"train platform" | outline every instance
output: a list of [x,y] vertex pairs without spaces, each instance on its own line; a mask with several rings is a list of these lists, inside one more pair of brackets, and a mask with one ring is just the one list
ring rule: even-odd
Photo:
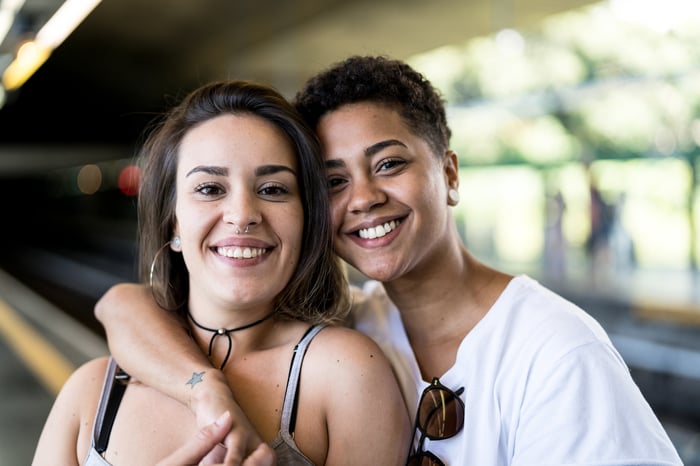
[[[526,271],[547,286],[580,305],[604,326],[630,367],[635,379],[657,413],[687,466],[700,466],[700,299],[697,295],[697,278],[693,274],[670,272],[618,274],[594,274],[581,270],[578,275],[558,276],[541,276],[535,271]],[[5,271],[0,270],[0,371],[3,382],[0,386],[0,466],[22,466],[30,464],[38,437],[55,396],[65,380],[74,369],[87,360],[107,354],[108,349],[102,336],[38,294]]]
[[27,466],[31,463],[36,443],[55,397],[68,376],[80,365],[88,360],[109,353],[104,339],[8,274],[0,269],[0,375],[0,466]]

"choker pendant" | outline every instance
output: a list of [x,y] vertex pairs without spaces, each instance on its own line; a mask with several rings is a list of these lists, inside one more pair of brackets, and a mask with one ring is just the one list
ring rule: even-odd
[[212,355],[215,338],[226,335],[228,341],[228,345],[226,355],[219,368],[221,370],[224,368],[228,361],[232,350],[232,339],[230,334],[239,331],[247,329],[262,323],[274,315],[277,311],[274,311],[255,321],[242,326],[229,329],[223,328],[215,329],[206,327],[198,323],[188,310],[188,316],[189,318],[195,326],[201,329],[212,333],[208,348],[208,356],[210,359]]

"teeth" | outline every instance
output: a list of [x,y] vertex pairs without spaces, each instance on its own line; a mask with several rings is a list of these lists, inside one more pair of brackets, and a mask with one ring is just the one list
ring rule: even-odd
[[267,249],[261,248],[251,248],[247,247],[243,248],[239,247],[219,247],[215,250],[219,255],[231,258],[242,259],[247,259],[259,257],[267,252]]
[[378,226],[365,229],[360,229],[358,233],[360,237],[366,239],[370,239],[379,238],[384,236],[396,228],[400,223],[400,221],[395,221],[391,221]]

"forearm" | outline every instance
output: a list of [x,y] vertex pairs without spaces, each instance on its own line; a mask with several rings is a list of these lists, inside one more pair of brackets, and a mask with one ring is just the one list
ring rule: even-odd
[[226,379],[222,372],[212,367],[208,359],[188,334],[180,321],[174,316],[157,306],[148,288],[144,285],[120,284],[112,288],[100,299],[95,309],[95,315],[105,328],[109,347],[118,364],[134,378],[190,407],[201,427],[211,423],[228,410],[232,419],[232,429],[223,441],[228,450],[226,464],[238,464],[252,452],[258,450],[259,460],[253,457],[244,464],[272,464],[268,452],[259,450],[261,439],[235,401]]
[[[147,286],[131,284],[120,284],[109,290],[96,305],[95,315],[105,328],[109,348],[119,365],[132,376],[145,384],[154,388],[190,407],[194,397],[201,395],[205,388],[211,389],[218,384],[222,384],[229,391],[222,373],[213,368],[207,358],[188,334],[177,317],[157,306]],[[202,376],[193,378],[196,373]]]

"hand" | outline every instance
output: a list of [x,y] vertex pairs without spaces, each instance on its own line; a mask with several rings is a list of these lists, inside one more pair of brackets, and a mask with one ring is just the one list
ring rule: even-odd
[[[233,424],[231,414],[227,411],[213,423],[201,429],[196,436],[166,458],[160,461],[156,466],[172,466],[195,465],[201,464],[214,465],[209,459],[215,451],[215,456],[222,453],[215,450],[223,450],[221,443],[229,432]],[[235,463],[227,458],[224,463],[216,463],[216,466],[232,465],[251,466],[275,466],[275,460],[274,453],[267,444],[262,443],[241,463]]]
[[219,445],[209,451],[207,455],[202,457],[202,464],[216,464],[222,461],[227,465],[249,465],[253,466],[275,464],[274,453],[261,439],[254,428],[236,402],[223,374],[218,371],[209,371],[206,383],[198,384],[193,391],[189,405],[195,415],[199,426],[207,426],[223,412],[228,412],[230,416],[230,426],[228,431],[221,442],[225,448]]
[[213,423],[201,429],[196,436],[166,458],[160,461],[157,466],[196,465],[220,444],[230,429],[232,424],[232,420],[229,412],[226,412]]

